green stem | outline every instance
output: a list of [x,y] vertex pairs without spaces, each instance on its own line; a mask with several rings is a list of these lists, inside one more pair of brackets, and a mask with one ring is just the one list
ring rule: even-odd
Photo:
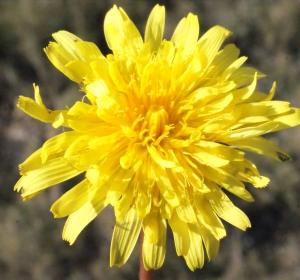
[[142,254],[142,250],[144,237],[144,233],[145,232],[141,231],[140,238],[140,267],[139,276],[139,280],[153,280],[154,278],[154,270],[149,270],[147,271],[144,267],[143,259]]

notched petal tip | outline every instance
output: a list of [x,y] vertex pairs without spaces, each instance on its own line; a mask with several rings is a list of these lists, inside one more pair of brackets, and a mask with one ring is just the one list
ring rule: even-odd
[[21,109],[23,108],[25,103],[26,97],[20,95],[18,99],[17,105],[16,106]]
[[72,242],[68,239],[63,236],[65,235],[62,235],[62,239],[67,242],[68,242],[68,243],[70,246],[73,245],[74,241]]
[[267,186],[270,181],[270,179],[266,177],[262,176],[256,176],[255,178],[254,176],[252,183],[254,187],[259,188],[263,188]]

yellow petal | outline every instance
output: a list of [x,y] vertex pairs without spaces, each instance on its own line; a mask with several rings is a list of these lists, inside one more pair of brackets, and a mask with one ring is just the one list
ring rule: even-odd
[[40,95],[39,86],[37,86],[34,84],[33,83],[34,91],[35,99],[36,103],[42,107],[42,108],[47,110],[47,109],[43,103],[42,99]]
[[98,166],[96,165],[92,165],[86,172],[86,177],[91,184],[95,188],[101,187],[97,184],[99,183],[100,171]]
[[143,219],[143,225],[144,235],[145,235],[144,239],[147,239],[147,242],[151,244],[156,244],[161,237],[160,232],[161,221],[160,223],[161,218],[159,212],[154,209]]
[[[122,150],[120,151],[112,151],[110,155],[105,157],[101,162],[97,164],[98,167],[101,172],[100,181],[99,183],[103,184],[107,184],[107,187],[108,185],[110,191],[123,192],[125,191],[127,186],[132,178],[133,178],[135,171],[131,169],[127,170],[121,168],[119,162],[121,155],[125,152]],[[98,156],[101,156],[100,152]]]
[[90,63],[91,68],[95,77],[95,79],[99,79],[103,80],[107,87],[112,88],[113,86],[112,80],[109,73],[109,66],[110,62],[104,57]]
[[223,159],[226,159],[230,161],[230,162],[235,161],[243,161],[244,159],[244,153],[235,149],[230,148],[232,147],[225,146],[225,145],[210,141],[205,141],[201,140],[196,142],[195,141],[195,145],[201,147],[201,149],[202,149]]
[[20,175],[25,175],[29,172],[36,169],[40,168],[42,166],[42,162],[41,155],[42,149],[39,149],[36,151],[27,158],[23,163],[19,165],[20,173]]
[[[211,79],[215,78],[219,78],[228,67],[237,60],[240,53],[239,49],[234,45],[233,44],[229,44],[225,46],[224,47],[224,48],[217,53],[211,64],[212,67],[207,71],[211,70],[210,75]],[[253,74],[251,77],[251,82],[253,78]],[[202,50],[198,50],[200,51],[199,56]]]
[[223,80],[227,80],[236,70],[242,66],[247,59],[248,58],[244,56],[237,59],[222,73],[221,78]]
[[[126,149],[124,148],[128,145],[128,141],[124,136],[121,130],[120,129],[116,131],[114,130],[109,131],[108,135],[105,133],[99,137],[94,136],[88,143],[89,149],[100,150],[98,149],[103,149],[105,150],[100,153],[106,156],[113,151],[118,150],[122,151],[122,149],[125,154]],[[117,146],[120,149],[116,149]],[[105,128],[104,126],[103,129]]]
[[82,39],[81,39],[75,35],[67,31],[63,30],[52,34],[53,38],[57,41],[59,45],[63,46],[66,50],[74,59],[75,60],[84,60],[84,58],[78,50],[75,43],[79,41],[82,41]]
[[86,135],[82,135],[70,144],[65,153],[64,156],[65,159],[77,168],[83,170],[83,171],[87,170],[90,166],[99,162],[101,158],[97,152],[101,152],[97,150],[93,150],[88,148],[90,147],[88,145],[93,136]]
[[76,131],[86,133],[97,132],[97,135],[108,135],[113,132],[117,131],[117,127],[114,127],[109,124],[105,123],[101,120],[97,114],[98,107],[83,103],[84,102],[77,102],[68,110],[68,123],[71,128]]
[[190,240],[188,227],[186,222],[182,221],[182,219],[179,219],[177,212],[178,211],[173,211],[171,218],[168,221],[173,233],[176,251],[177,255],[179,256],[186,255],[188,252],[190,244]]
[[226,165],[229,163],[229,159],[223,159],[219,157],[218,158],[218,154],[215,155],[208,152],[204,149],[199,148],[201,147],[191,146],[186,149],[186,150],[191,156],[192,157],[198,161],[199,163],[212,166],[215,167],[221,167]]
[[109,72],[112,79],[119,91],[126,92],[128,87],[129,81],[130,80],[126,80],[126,77],[123,72],[122,74],[116,62],[113,62],[109,64]]
[[151,211],[151,201],[152,203],[150,196],[142,192],[138,192],[135,203],[136,209],[140,217],[143,218]]
[[[257,84],[257,73],[255,73],[254,76],[252,83],[249,86],[238,89],[232,92],[232,93],[234,97],[234,103],[237,104],[244,102],[246,100],[253,94]],[[249,105],[248,102],[247,105]]]
[[124,218],[121,222],[116,222],[114,229],[110,250],[110,266],[116,265],[121,267],[125,263],[130,256],[138,238],[141,230],[142,220],[138,216],[137,212],[132,208],[130,208]]
[[114,209],[117,223],[121,223],[125,218],[125,217],[130,210],[133,199],[133,192],[131,191],[126,191],[128,192],[124,192],[120,199],[114,204]]
[[176,81],[175,83],[176,91],[177,91],[181,92],[182,96],[188,94],[195,88],[199,78],[199,74],[202,70],[202,66],[200,61],[198,57],[197,56],[193,56],[186,71],[182,74],[180,76]]
[[55,128],[57,128],[61,126],[68,126],[67,121],[66,115],[67,116],[66,112],[60,112],[54,120],[52,126]]
[[[184,169],[184,172],[186,175],[188,177],[183,180],[188,180],[189,182],[196,190],[202,192],[200,193],[207,192],[210,190],[203,184],[203,174],[200,172],[199,171],[196,164],[192,164],[188,157],[186,157],[182,156],[182,159],[180,159],[181,155],[180,156],[178,152],[177,155],[176,155],[181,164]],[[189,162],[189,164],[186,163]]]
[[174,208],[179,205],[179,202],[175,190],[174,192],[174,187],[171,182],[168,174],[165,169],[161,167],[157,165],[151,168],[154,175],[156,182],[161,194],[167,202],[171,204]]
[[[151,56],[151,48],[150,44],[144,44],[141,48],[136,60],[136,64],[137,72],[138,76],[143,77],[144,70],[149,64]],[[139,86],[136,90],[137,94],[138,93],[140,89]]]
[[91,71],[90,65],[87,62],[79,60],[75,60],[77,61],[73,61],[69,62],[65,65],[66,69],[70,70],[74,76],[79,77],[78,79],[79,81],[77,82],[82,82],[83,80]]
[[147,155],[147,149],[144,147],[143,147],[141,143],[136,143],[134,144],[129,146],[125,154],[120,159],[120,164],[124,169],[133,168],[134,166],[134,170],[137,170],[144,160]]
[[[158,212],[156,218],[151,219],[151,223],[148,219],[144,219],[143,224],[144,230],[145,228],[142,250],[142,254],[144,266],[146,270],[153,269],[159,269],[162,265],[164,261],[166,250],[166,221],[162,218]],[[157,241],[153,239],[153,232],[157,237]],[[155,243],[150,242],[152,241],[156,241]],[[150,227],[150,230],[147,229]]]
[[198,268],[202,268],[204,264],[204,253],[202,239],[199,229],[199,226],[195,224],[188,224],[188,228],[190,240],[190,244],[188,252],[184,257],[188,267],[193,271]]
[[109,94],[109,90],[105,82],[101,79],[98,79],[94,81],[93,82],[86,86],[86,90],[93,94],[96,97],[100,99],[104,98],[102,97]]
[[62,46],[54,42],[51,42],[47,48],[43,48],[48,58],[52,63],[55,67],[68,77],[71,80],[77,83],[80,83],[83,79],[83,77],[78,75],[76,72],[65,67],[68,63],[77,59],[73,56]]
[[271,119],[278,124],[272,131],[273,132],[296,126],[300,124],[300,109],[298,108],[291,108],[289,112],[282,114]]
[[203,126],[203,128],[202,132],[207,133],[211,133],[215,134],[216,133],[221,133],[219,132],[230,130],[233,125],[234,125],[236,121],[234,117],[232,115],[226,114],[217,114],[219,115],[214,118],[213,116],[210,121]]
[[[241,67],[232,73],[228,78],[229,80],[234,82],[236,84],[236,88],[240,88],[240,87],[251,83],[256,72],[257,78],[258,79],[260,79],[266,76],[266,75],[256,69],[249,67]],[[256,101],[258,100],[253,100]]]
[[210,29],[202,36],[200,38],[197,44],[198,44],[198,48],[201,53],[202,56],[205,55],[205,59],[201,58],[203,62],[205,67],[208,67],[211,63],[220,47],[224,41],[231,33],[226,29],[220,26],[215,26]]
[[173,61],[176,51],[175,47],[173,43],[174,42],[163,40],[158,51],[157,56],[157,57],[161,57],[163,59],[168,62],[169,65],[172,65]]
[[251,227],[251,226],[250,222],[248,218],[240,209],[233,205],[233,204],[230,200],[225,194],[222,190],[220,190],[218,186],[211,182],[205,182],[211,190],[211,192],[205,194],[206,197],[210,204],[212,208],[220,217],[238,228],[242,230],[246,230],[246,228]]
[[183,55],[188,55],[192,53],[194,51],[199,34],[199,25],[198,18],[197,16],[192,14],[193,13],[189,13],[187,17],[182,19],[177,26],[172,36],[171,41],[174,42],[175,46],[177,49],[182,48],[183,50]]
[[253,137],[249,138],[241,139],[234,141],[229,141],[226,143],[236,147],[240,149],[242,149],[259,154],[265,155],[270,157],[278,161],[285,162],[283,161],[291,160],[291,159],[286,153],[273,143],[270,141],[261,137]]
[[20,95],[19,100],[17,106],[27,114],[36,119],[43,122],[54,122],[55,118],[64,110],[58,110],[52,111],[47,109],[44,106],[40,105],[32,99],[27,97],[21,96]]
[[204,227],[200,222],[199,227],[199,231],[203,240],[209,261],[213,259],[217,256],[219,250],[220,240],[216,239],[216,237],[210,232],[208,228]]
[[179,205],[176,209],[178,215],[181,220],[188,223],[197,223],[197,219],[195,213],[195,212],[191,203],[186,197],[182,197],[180,200],[180,204]]
[[150,14],[146,25],[145,34],[145,43],[146,43],[150,44],[151,48],[151,52],[155,52],[158,51],[160,45],[162,40],[164,30],[165,20],[165,7],[157,4],[152,10]]
[[[61,125],[68,126],[67,122],[67,118],[66,113],[67,115],[67,110],[58,110],[52,111],[46,108],[44,104],[43,103],[41,96],[40,97],[39,87],[34,84],[33,85],[34,89],[35,101],[32,99],[27,97],[21,96],[20,95],[19,101],[17,105],[19,108],[32,117],[39,120],[43,122],[52,122],[54,127],[56,128]],[[60,120],[58,122],[58,119],[62,119]]]
[[60,31],[52,35],[57,42],[58,43],[51,42],[48,47],[44,49],[45,52],[49,59],[53,64],[56,67],[68,77],[72,80],[78,83],[82,81],[83,79],[91,70],[89,63],[98,59],[101,59],[103,56],[100,51],[95,44],[89,42],[85,42],[75,35],[66,31]]
[[161,211],[160,209],[161,215],[161,217],[166,220],[170,219],[171,217],[171,216],[173,209],[171,205],[165,200],[162,200],[161,203],[161,207],[160,205]]
[[70,132],[65,132],[56,136],[53,137],[46,141],[41,149],[41,157],[43,164],[47,160],[49,156],[61,153],[61,152],[65,152],[70,145],[79,137],[83,135],[82,134],[74,131],[68,131]]
[[125,51],[135,55],[143,43],[142,38],[138,30],[122,8],[117,8],[114,4],[114,7],[106,14],[104,22],[104,31],[106,40],[109,47],[113,51],[115,55],[121,55]]
[[55,202],[52,206],[50,210],[54,215],[55,218],[61,218],[70,215],[74,212],[76,211],[84,205],[88,200],[88,188],[90,184],[86,179],[85,179],[68,191],[56,201]]
[[266,97],[261,100],[262,101],[269,101],[273,99],[275,93],[276,87],[276,82],[274,82],[271,89],[269,93]]
[[[265,134],[275,130],[279,127],[278,123],[269,121],[271,122],[264,123],[260,125],[251,126],[251,127],[242,128],[227,132],[225,132],[221,134],[214,139],[214,141],[218,142],[222,142],[226,143],[231,141],[234,140],[244,139],[249,137],[253,137]],[[300,114],[299,116],[299,120],[296,119],[296,116],[294,119],[295,121],[300,121]]]
[[39,168],[35,170],[28,172],[24,177],[24,179],[18,181],[15,187],[16,190],[22,190],[22,197],[26,198],[27,196],[45,189],[53,185],[60,183],[69,179],[76,176],[82,172],[82,171],[76,169],[70,164],[61,158],[57,158],[49,161],[44,164]]
[[151,210],[152,198],[151,193],[150,195],[152,189],[155,184],[155,180],[150,168],[149,159],[150,158],[146,158],[141,166],[136,173],[135,176],[134,180],[135,180],[134,184],[136,185],[137,191],[137,197],[135,200],[135,206],[138,213],[141,218],[144,218],[150,211]]
[[217,183],[219,186],[223,187],[230,192],[234,194],[242,199],[246,201],[253,202],[254,200],[252,196],[246,189],[243,183],[234,176],[224,170],[220,168],[213,168],[209,166],[203,166],[205,177],[210,180]]
[[197,212],[196,213],[200,223],[206,228],[214,235],[215,239],[220,239],[226,236],[226,232],[224,227],[221,221],[215,213],[212,208],[210,204],[206,198],[203,194],[199,194],[194,197],[195,201],[195,206],[197,210]]
[[175,162],[163,159],[161,155],[159,153],[157,149],[153,145],[149,146],[147,144],[147,147],[148,151],[152,158],[156,163],[164,168],[171,168],[176,166],[176,164]]
[[70,215],[67,220],[64,227],[62,236],[64,240],[68,241],[71,245],[74,243],[80,233],[92,220],[96,218],[99,213],[106,207],[105,198],[107,193],[102,189],[98,189],[94,194],[91,199],[87,201],[84,205]]
[[255,187],[259,188],[266,187],[267,185],[270,181],[267,177],[261,176],[256,167],[252,162],[246,159],[244,161],[239,163],[233,162],[225,168],[229,173],[234,174],[235,174],[236,178],[242,181],[249,182]]
[[[108,185],[108,189],[107,202],[113,205],[115,210],[116,220],[121,221],[123,217],[127,212],[131,204],[133,197],[133,193],[131,189],[135,172],[131,169],[128,170],[120,168],[120,170],[117,170],[115,176],[110,176],[107,181],[103,180],[103,183]],[[110,175],[111,173],[108,169],[106,172],[105,168],[100,167],[101,169],[101,173]],[[117,156],[116,160],[117,162],[119,158]],[[109,162],[113,161],[115,159],[111,159]],[[118,161],[116,166],[119,167]],[[104,165],[108,165],[107,163]]]
[[98,60],[104,58],[104,57],[99,49],[94,43],[90,42],[75,40],[76,51],[78,51],[82,58],[81,58],[82,60],[87,62],[90,63]]
[[239,111],[240,109],[238,120],[239,122],[243,122],[245,123],[244,119],[248,119],[250,123],[251,122],[251,118],[254,117],[267,117],[271,119],[275,119],[278,115],[283,114],[288,114],[292,110],[291,109],[288,102],[278,101],[261,101],[261,102],[242,104],[236,107]]

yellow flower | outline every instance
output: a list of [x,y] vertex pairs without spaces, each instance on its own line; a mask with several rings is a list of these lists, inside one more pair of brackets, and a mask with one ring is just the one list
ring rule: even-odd
[[85,179],[67,192],[53,204],[51,210],[56,218],[68,217],[63,232],[63,238],[72,244],[84,228],[108,205],[114,206],[116,222],[112,238],[110,257],[111,265],[123,265],[129,257],[142,229],[145,235],[142,251],[145,269],[156,269],[162,266],[165,256],[167,222],[172,230],[177,254],[184,257],[190,270],[202,267],[204,262],[204,247],[210,261],[217,255],[220,241],[226,234],[221,218],[244,231],[251,224],[246,215],[231,202],[222,188],[249,202],[254,200],[242,182],[249,182],[255,187],[265,187],[270,180],[261,175],[253,163],[245,158],[244,150],[268,156],[278,161],[290,160],[288,155],[261,135],[300,124],[300,109],[289,107],[289,103],[281,101],[271,101],[275,91],[275,82],[269,94],[265,94],[256,90],[257,80],[265,76],[261,72],[249,67],[242,67],[247,57],[239,57],[239,51],[232,43],[219,50],[230,32],[219,25],[212,28],[199,38],[199,25],[197,16],[190,14],[179,22],[170,40],[162,40],[165,20],[165,8],[156,4],[148,19],[144,39],[123,9],[114,6],[107,14],[104,23],[105,38],[112,53],[105,57],[93,43],[86,42],[66,31],[60,31],[52,35],[57,42],[51,42],[45,51],[51,62],[70,79],[79,84],[86,97],[75,103],[70,109],[51,111],[44,106],[37,86],[35,86],[35,100],[21,96],[18,107],[34,118],[44,122],[50,122],[55,128],[63,126],[70,129],[48,140],[20,166],[21,178],[14,188],[22,193],[24,200],[30,199],[45,189],[85,172]]

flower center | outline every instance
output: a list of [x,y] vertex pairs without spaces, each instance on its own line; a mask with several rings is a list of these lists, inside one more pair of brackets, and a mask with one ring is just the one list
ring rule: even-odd
[[138,136],[141,141],[143,146],[147,145],[152,144],[156,146],[168,135],[173,126],[169,124],[169,117],[166,111],[163,106],[151,105],[148,110],[144,118],[139,118],[139,129],[136,125],[135,129],[140,131],[138,131]]
[[165,125],[168,124],[169,118],[169,117],[163,106],[151,105],[145,117],[144,122],[145,123],[146,121],[148,128],[153,136],[157,136],[162,134],[165,128]]

